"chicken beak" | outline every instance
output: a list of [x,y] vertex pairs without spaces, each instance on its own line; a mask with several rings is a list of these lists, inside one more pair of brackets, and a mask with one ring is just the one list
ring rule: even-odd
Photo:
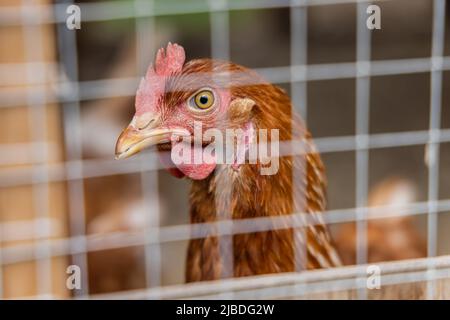
[[116,159],[124,159],[129,157],[135,154],[148,147],[163,143],[166,143],[170,141],[171,134],[173,133],[172,130],[157,127],[155,120],[155,125],[147,127],[141,130],[137,129],[132,123],[120,134],[116,144],[115,153]]

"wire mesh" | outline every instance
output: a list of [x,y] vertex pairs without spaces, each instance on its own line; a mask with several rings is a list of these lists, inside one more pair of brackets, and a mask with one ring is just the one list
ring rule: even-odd
[[[0,243],[16,242],[0,248],[0,297],[4,296],[4,270],[6,266],[28,261],[36,261],[36,298],[56,297],[52,292],[52,257],[70,257],[70,262],[82,268],[82,289],[73,291],[73,296],[80,298],[280,298],[302,297],[309,294],[355,290],[347,297],[368,298],[365,279],[368,260],[367,225],[370,220],[427,214],[427,258],[381,264],[384,284],[389,285],[426,281],[428,298],[438,298],[434,280],[450,278],[449,257],[438,257],[438,216],[450,210],[450,199],[439,198],[440,145],[450,142],[450,129],[441,128],[442,116],[443,72],[450,70],[450,57],[444,54],[446,0],[433,0],[432,48],[430,57],[383,60],[371,60],[371,32],[366,26],[368,5],[379,1],[337,0],[235,1],[152,1],[134,0],[131,7],[126,0],[80,3],[82,23],[134,19],[136,38],[136,69],[142,74],[156,49],[156,17],[205,13],[210,18],[211,57],[227,60],[231,58],[230,29],[230,12],[263,9],[288,8],[290,15],[290,65],[254,68],[272,83],[289,83],[293,104],[304,119],[308,119],[308,82],[337,79],[355,79],[355,135],[319,137],[314,140],[321,154],[350,151],[356,152],[355,187],[356,192],[354,208],[324,211],[324,221],[329,224],[356,222],[356,266],[316,271],[304,271],[304,266],[297,266],[298,273],[227,279],[203,284],[182,284],[169,286],[163,285],[163,244],[201,238],[214,230],[221,239],[221,250],[225,263],[223,278],[231,278],[233,273],[232,235],[304,226],[318,223],[299,208],[290,216],[252,218],[229,222],[230,218],[211,223],[161,226],[161,206],[156,196],[159,186],[157,170],[162,168],[155,153],[150,153],[122,162],[99,158],[87,159],[82,156],[80,103],[92,100],[134,96],[140,77],[121,77],[79,81],[76,33],[65,28],[67,6],[75,2],[68,0],[50,4],[23,1],[17,6],[0,6],[1,27],[23,26],[25,62],[21,63],[1,63],[0,112],[26,105],[29,109],[29,126],[32,138],[30,142],[0,145],[0,181],[1,189],[32,185],[35,215],[32,220],[0,223]],[[376,149],[424,145],[427,149],[428,183],[427,200],[396,207],[368,206],[370,151]],[[402,75],[430,72],[429,129],[403,132],[370,133],[371,78],[377,76]],[[85,179],[131,174],[139,174],[146,215],[145,226],[139,231],[110,232],[102,235],[91,235],[86,231]],[[308,64],[308,10],[313,6],[356,4],[356,60],[351,62]],[[145,249],[145,289],[93,295],[89,289],[88,252],[141,246]],[[47,157],[57,147],[46,141],[46,104],[56,103],[61,107],[64,132],[64,161],[53,162]],[[67,182],[69,230],[66,236],[54,238],[55,230],[64,229],[58,220],[48,216],[50,202],[49,185],[55,182]],[[58,62],[44,61],[40,55],[45,44],[35,26],[56,25],[57,34]],[[293,140],[288,143],[281,143],[281,155],[298,155],[304,153],[304,141]],[[302,245],[298,244],[295,252],[303,261]],[[26,74],[27,87],[15,86],[24,82],[20,74]],[[294,179],[301,180],[304,173],[294,171]],[[32,166],[7,167],[25,163]],[[48,76],[52,79],[50,86],[47,82]]]

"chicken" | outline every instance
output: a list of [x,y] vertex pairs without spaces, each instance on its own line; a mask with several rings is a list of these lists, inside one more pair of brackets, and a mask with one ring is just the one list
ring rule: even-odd
[[[368,260],[369,263],[385,261],[419,258],[426,257],[426,240],[421,236],[412,216],[400,216],[397,214],[409,204],[416,201],[416,189],[412,182],[403,178],[391,177],[383,180],[374,186],[369,194],[368,203],[368,207],[386,207],[387,209],[382,212],[370,213],[370,219],[367,226]],[[345,264],[354,264],[356,261],[356,232],[355,223],[343,225],[338,231],[335,237],[335,243],[342,259]],[[377,213],[382,213],[384,217],[380,218],[375,217]]]
[[[89,268],[89,289],[91,293],[101,293],[135,289],[140,288],[145,281],[145,272],[144,268],[145,262],[144,251],[142,247],[136,246],[113,249],[89,252],[88,256]],[[88,225],[87,230],[89,234],[99,236],[106,236],[118,232],[125,232],[134,233],[141,232],[148,222],[146,219],[146,208],[144,201],[129,197],[127,202],[117,200],[111,200],[111,206],[109,210],[95,217]]]
[[[298,233],[288,226],[283,229],[232,235],[232,258],[233,264],[231,274],[225,275],[226,257],[221,250],[221,241],[226,239],[210,233],[204,238],[191,240],[188,248],[186,268],[186,278],[187,282],[218,279],[229,276],[237,277],[335,266],[340,265],[340,260],[334,247],[326,225],[322,221],[321,213],[326,207],[326,179],[322,162],[316,151],[310,134],[299,117],[291,113],[293,109],[289,97],[282,89],[267,82],[255,72],[231,62],[207,59],[196,59],[185,63],[185,51],[181,46],[169,43],[166,49],[162,48],[157,52],[154,65],[150,66],[137,91],[135,104],[136,112],[128,127],[121,134],[116,143],[116,158],[121,159],[128,157],[148,147],[156,145],[163,163],[167,165],[169,172],[177,177],[186,177],[192,180],[190,195],[190,223],[214,222],[224,218],[224,212],[230,212],[233,220],[261,217],[281,217],[289,215],[298,210],[305,212],[313,223]],[[192,152],[204,152],[218,141],[195,136],[195,122],[201,122],[202,134],[213,128],[224,134],[230,128],[240,129],[251,137],[243,141],[246,152],[259,143],[254,133],[262,129],[278,129],[279,141],[299,140],[303,142],[304,149],[300,156],[280,156],[278,169],[274,175],[263,175],[260,170],[265,166],[259,157],[255,163],[249,161],[228,163],[219,162],[216,154],[208,161],[188,161],[173,163],[173,151],[181,145],[179,137],[189,135],[193,142],[189,144]],[[293,181],[293,171],[302,173]],[[268,137],[268,143],[275,142],[273,134]],[[299,243],[307,250],[298,250]]]

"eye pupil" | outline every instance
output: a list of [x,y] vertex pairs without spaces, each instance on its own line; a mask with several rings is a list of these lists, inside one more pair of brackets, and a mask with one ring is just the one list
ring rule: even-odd
[[200,100],[200,103],[205,104],[207,104],[209,99],[207,96],[203,95],[204,96],[201,96],[199,100]]

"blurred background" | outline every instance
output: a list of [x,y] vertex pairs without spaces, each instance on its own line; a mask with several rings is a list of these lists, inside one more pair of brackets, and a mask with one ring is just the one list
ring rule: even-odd
[[[66,25],[68,1],[30,0],[1,0],[0,12],[0,297],[69,298],[183,284],[187,239],[148,244],[148,228],[156,232],[189,223],[188,208],[189,181],[176,179],[161,168],[153,154],[146,153],[125,161],[114,161],[115,140],[134,114],[134,96],[137,86],[156,50],[171,41],[181,44],[186,50],[187,58],[212,57],[224,58],[257,70],[292,95],[295,106],[305,119],[322,153],[328,176],[328,210],[343,211],[366,205],[415,204],[407,215],[371,220],[367,227],[369,263],[450,254],[450,16],[448,1],[440,35],[435,6],[447,1],[397,0],[373,2],[381,7],[381,30],[368,31],[365,26],[366,13],[352,0],[303,1],[246,1],[153,0],[78,1],[81,11],[81,30],[69,30]],[[357,264],[355,222],[341,222],[330,226],[345,265]],[[362,57],[372,62],[371,74],[362,78],[370,83],[369,92],[358,92],[358,63]],[[66,289],[67,265],[81,266],[82,289],[73,291]],[[435,142],[439,148],[432,166],[428,160],[431,127],[441,133]],[[370,135],[370,145],[358,150],[356,135]],[[427,200],[437,202],[437,214],[430,217]],[[431,55],[444,57],[442,64],[433,69]],[[358,152],[368,157],[367,166],[358,165]],[[432,84],[432,71],[441,79]]]

